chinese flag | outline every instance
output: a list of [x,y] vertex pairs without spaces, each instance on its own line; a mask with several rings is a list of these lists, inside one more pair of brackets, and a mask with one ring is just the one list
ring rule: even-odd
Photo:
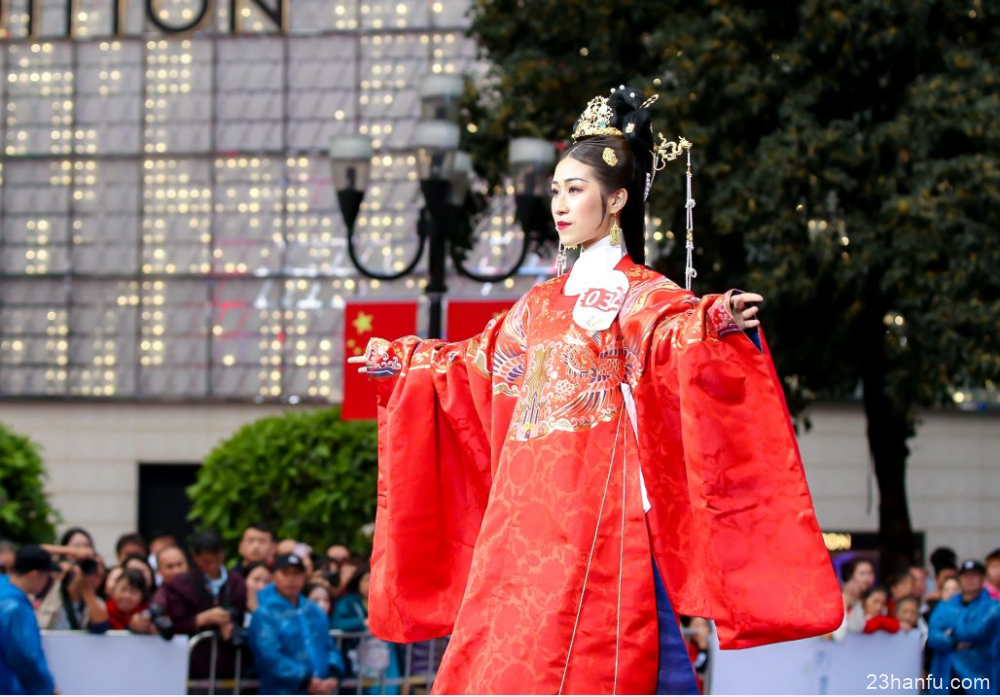
[[344,331],[345,353],[343,388],[342,420],[375,419],[377,415],[375,394],[367,376],[358,373],[359,366],[346,363],[346,358],[363,355],[369,340],[376,337],[391,340],[416,333],[417,313],[417,301],[405,302],[382,302],[348,303],[345,310],[345,327]]
[[500,314],[510,309],[517,299],[475,301],[448,301],[447,310],[446,336],[448,341],[452,342],[467,339],[481,333],[489,322]]

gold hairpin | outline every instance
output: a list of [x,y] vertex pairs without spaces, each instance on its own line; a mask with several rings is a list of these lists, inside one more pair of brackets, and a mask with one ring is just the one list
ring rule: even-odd
[[615,167],[618,163],[618,159],[614,151],[611,147],[605,147],[602,154],[603,159],[608,166]]
[[665,167],[667,162],[675,160],[685,151],[690,150],[692,144],[682,136],[676,141],[668,141],[662,133],[657,133],[661,143],[654,145],[653,156],[654,154],[654,171],[660,171]]
[[644,109],[648,108],[654,104],[658,100],[659,96],[658,94],[654,94],[650,97],[639,106],[639,109]]
[[690,152],[692,144],[683,137],[679,137],[677,141],[667,141],[663,134],[659,133],[660,144],[655,144],[651,153],[653,157],[653,166],[651,172],[647,172],[643,198],[647,201],[657,172],[665,168],[667,163],[677,159],[683,152]]

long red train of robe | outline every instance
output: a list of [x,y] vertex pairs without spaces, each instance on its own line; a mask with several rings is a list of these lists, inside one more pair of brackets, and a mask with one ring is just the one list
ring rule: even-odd
[[[551,482],[538,481],[538,489],[511,489],[509,479],[535,446],[546,461],[562,447],[586,476],[591,519],[605,520],[596,503],[614,442],[633,464],[611,469],[624,483],[612,493],[628,500],[617,511],[628,510],[629,572],[639,569],[637,558],[651,548],[677,613],[715,619],[722,648],[744,648],[831,632],[842,622],[842,600],[817,523],[787,409],[765,343],[761,352],[740,332],[728,332],[719,295],[700,299],[626,257],[619,266],[631,283],[624,307],[608,336],[594,338],[593,356],[574,348],[571,357],[620,376],[632,388],[638,416],[638,443],[613,428],[622,411],[620,392],[591,390],[582,401],[594,407],[591,416],[576,414],[571,427],[545,418],[563,375],[554,365],[570,344],[580,344],[580,330],[573,328],[562,277],[536,286],[505,316],[491,322],[479,337],[451,344],[408,337],[392,343],[372,376],[379,393],[379,489],[370,601],[370,627],[377,636],[402,643],[456,633],[461,659],[446,661],[434,689],[457,692],[650,691],[656,682],[618,683],[617,671],[621,600],[614,618],[600,587],[589,585],[583,601],[597,607],[583,618],[583,635],[608,630],[614,654],[598,655],[603,637],[583,639],[573,655],[574,673],[562,661],[568,639],[581,579],[566,580],[565,602],[543,586],[553,567],[527,577],[510,561],[521,583],[537,582],[558,623],[519,619],[513,628],[480,576],[500,585],[505,571],[495,557],[519,558],[503,515],[525,519],[524,505],[510,497],[532,495],[531,506],[544,501]],[[566,561],[579,577],[591,533],[574,536],[550,521],[537,529],[558,536],[550,542],[563,552],[575,543],[580,554]],[[656,617],[651,584],[643,608],[626,608],[625,619],[632,621],[634,655],[653,646],[641,628]],[[652,506],[645,519],[649,538],[636,541],[635,465],[638,459]],[[645,578],[625,596],[641,606]],[[600,551],[592,561],[607,566],[610,555]],[[613,581],[617,566],[594,576]],[[580,395],[562,395],[560,411]],[[491,633],[504,633],[505,643],[497,643]],[[561,476],[542,467],[543,476]],[[630,657],[627,641],[620,656]]]

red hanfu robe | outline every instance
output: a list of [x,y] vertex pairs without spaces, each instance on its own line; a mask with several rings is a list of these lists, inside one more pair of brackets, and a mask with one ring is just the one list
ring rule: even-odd
[[[574,296],[563,295],[565,275],[534,287],[507,314],[492,321],[478,337],[454,344],[407,337],[391,343],[368,367],[379,394],[379,485],[370,595],[370,628],[378,637],[403,643],[452,634],[434,689],[442,693],[650,693],[657,684],[657,625],[651,556],[655,559],[676,612],[715,619],[722,648],[741,648],[829,633],[843,621],[842,599],[814,514],[786,405],[765,344],[760,351],[733,323],[721,296],[697,297],[626,256],[618,266],[630,283],[623,306],[610,329],[588,333],[573,322]],[[626,409],[623,386],[635,397],[638,441]],[[640,475],[653,507],[643,511]]]

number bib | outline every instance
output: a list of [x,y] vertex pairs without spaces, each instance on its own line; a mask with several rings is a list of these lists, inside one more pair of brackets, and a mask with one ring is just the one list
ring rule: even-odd
[[623,305],[629,285],[627,278],[622,271],[613,270],[597,280],[595,284],[589,289],[580,294],[574,307],[573,318],[576,324],[587,331],[601,331],[609,328]]

